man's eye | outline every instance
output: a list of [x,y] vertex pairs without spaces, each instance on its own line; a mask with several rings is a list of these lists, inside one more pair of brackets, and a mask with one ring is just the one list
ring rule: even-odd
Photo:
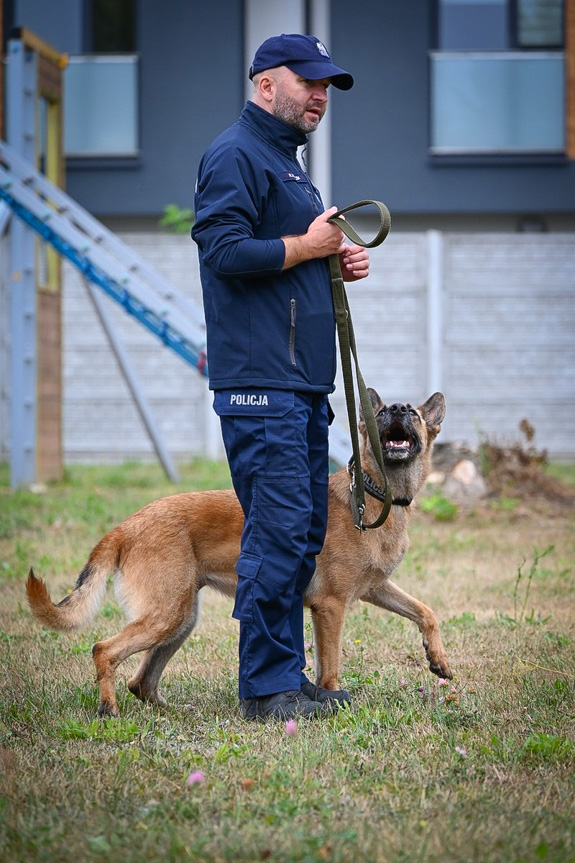
[[314,86],[319,83],[325,87],[326,89],[331,85],[331,80],[319,81],[319,82],[315,79],[301,78],[301,82],[308,86]]

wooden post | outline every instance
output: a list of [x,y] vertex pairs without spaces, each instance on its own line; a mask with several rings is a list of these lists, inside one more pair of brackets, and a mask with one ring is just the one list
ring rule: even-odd
[[575,0],[565,0],[565,56],[566,78],[566,151],[569,159],[575,159]]
[[[46,244],[42,249],[45,267],[38,267],[37,284],[37,340],[38,352],[37,375],[37,427],[36,454],[37,474],[39,481],[60,479],[63,471],[62,448],[62,362],[61,259],[53,249]],[[38,55],[37,99],[45,102],[45,128],[37,131],[44,137],[39,142],[44,158],[44,173],[54,184],[64,188],[63,132],[62,115],[63,91],[62,73],[66,60],[28,31],[24,30],[22,34],[25,44],[36,51]]]
[[[61,478],[63,466],[62,451],[62,359],[61,260],[53,249],[36,238],[26,256],[26,268],[34,275],[34,300],[32,311],[16,312],[15,325],[25,318],[32,329],[29,363],[33,364],[33,385],[30,389],[29,401],[33,400],[34,420],[25,452],[32,452],[25,470],[13,469],[12,485],[33,481],[44,482]],[[63,89],[62,73],[67,59],[30,31],[22,28],[14,34],[14,45],[19,42],[19,50],[9,57],[34,57],[34,63],[29,66],[29,80],[25,85],[10,83],[10,135],[19,141],[27,140],[30,145],[24,156],[38,169],[42,157],[44,174],[56,185],[64,186],[64,169],[62,133]],[[25,112],[11,109],[21,103],[29,106],[26,124],[19,120],[22,129],[14,131],[13,115],[17,118]],[[13,357],[24,348],[13,340]],[[15,297],[19,299],[19,286],[14,284]],[[17,388],[14,384],[13,400]]]

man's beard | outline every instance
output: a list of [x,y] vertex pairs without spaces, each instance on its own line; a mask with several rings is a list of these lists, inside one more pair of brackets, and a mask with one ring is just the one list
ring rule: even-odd
[[318,106],[321,113],[315,120],[307,119],[304,115],[301,107],[291,97],[280,91],[277,94],[273,114],[289,126],[298,131],[304,134],[308,134],[316,129],[325,111],[325,106]]

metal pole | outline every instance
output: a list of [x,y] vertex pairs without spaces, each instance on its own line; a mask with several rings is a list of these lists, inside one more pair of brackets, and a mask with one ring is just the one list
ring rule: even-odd
[[[35,241],[33,234],[19,219],[13,219],[10,227],[11,241],[11,301],[10,305],[11,351],[10,393],[11,439],[10,474],[12,488],[35,482],[37,474],[36,455],[36,328]],[[31,164],[35,164],[35,127],[36,55],[26,49],[21,41],[13,40],[9,43],[7,77],[7,110],[8,142]]]
[[443,263],[444,253],[442,232],[430,229],[427,233],[428,247],[428,275],[427,308],[428,376],[428,392],[433,393],[442,389],[443,383],[443,294],[444,268]]
[[[326,208],[335,203],[332,197],[332,150],[331,146],[332,138],[332,112],[330,107],[316,131],[311,135],[309,144],[310,156],[309,162],[311,179],[318,188]],[[331,28],[330,7],[329,0],[311,0],[309,5],[310,21],[309,32],[325,42],[329,50]]]
[[151,410],[145,397],[126,351],[115,331],[114,326],[105,306],[102,298],[93,284],[84,278],[83,280],[90,298],[101,323],[141,418],[158,457],[168,478],[175,483],[180,482],[180,476],[163,441],[159,429],[156,424]]

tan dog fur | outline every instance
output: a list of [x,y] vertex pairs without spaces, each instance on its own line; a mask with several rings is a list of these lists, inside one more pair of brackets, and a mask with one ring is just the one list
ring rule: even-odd
[[[71,594],[54,606],[44,582],[30,571],[26,586],[29,604],[38,620],[53,630],[70,631],[88,624],[104,597],[108,575],[114,571],[117,598],[130,622],[119,634],[95,644],[92,652],[100,688],[99,715],[119,716],[115,690],[115,672],[120,663],[134,653],[145,652],[139,667],[127,684],[131,692],[143,701],[166,705],[157,687],[165,666],[197,624],[198,590],[207,586],[233,598],[237,579],[234,567],[239,554],[244,515],[232,489],[175,494],[150,503],[105,535],[93,550]],[[325,543],[305,598],[313,619],[317,683],[328,689],[338,689],[341,635],[345,611],[359,598],[414,621],[420,629],[431,671],[447,679],[452,676],[433,610],[399,588],[389,579],[408,549],[408,526],[412,507],[394,505],[382,527],[364,532],[355,529],[349,507],[349,476],[345,468],[330,476],[328,528]],[[436,393],[415,411],[408,406],[421,447],[414,457],[397,463],[390,455],[387,473],[394,498],[413,498],[421,489],[430,470],[431,448],[445,413],[443,394]],[[362,436],[362,467],[377,482],[379,473],[366,438],[365,425],[360,418],[359,428]],[[367,495],[365,520],[368,524],[378,516],[382,504]],[[373,390],[369,390],[376,415],[387,409]]]

